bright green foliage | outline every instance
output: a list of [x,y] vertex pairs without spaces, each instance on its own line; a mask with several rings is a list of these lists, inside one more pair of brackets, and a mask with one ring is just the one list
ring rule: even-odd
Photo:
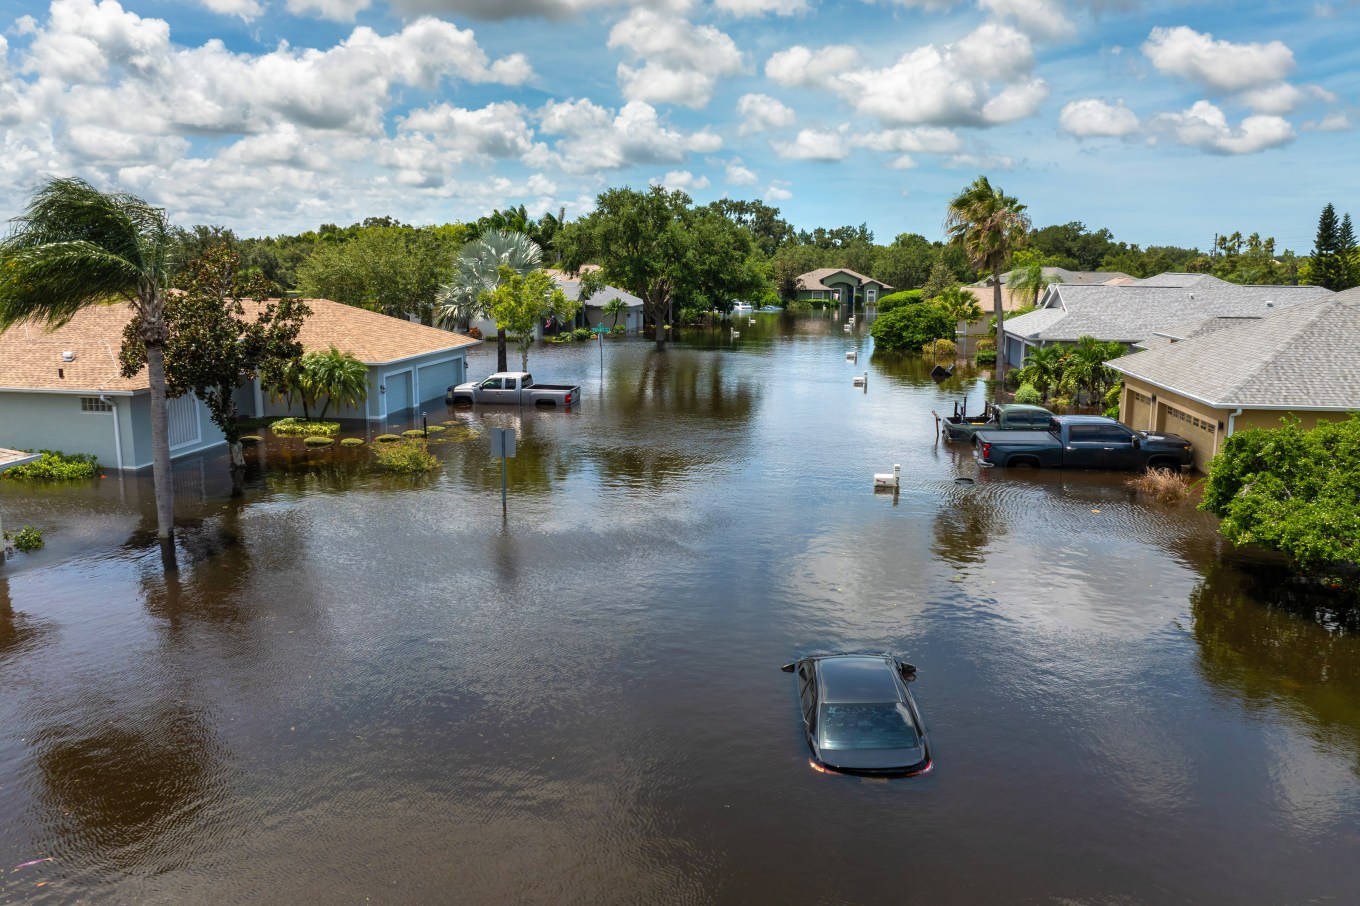
[[401,437],[395,434],[382,434],[375,437],[375,442],[383,444],[394,443],[400,441]]
[[657,348],[664,347],[672,302],[678,309],[687,305],[704,309],[731,305],[732,300],[759,296],[767,289],[769,277],[758,255],[750,233],[713,209],[694,209],[687,194],[655,186],[644,192],[626,188],[609,189],[599,196],[594,212],[564,228],[559,237],[564,266],[573,271],[590,262],[602,266],[589,284],[582,280],[583,294],[590,285],[606,284],[622,288],[643,300],[645,314],[654,327]]
[[921,350],[924,355],[929,355],[936,359],[951,359],[957,357],[957,345],[953,339],[937,339],[924,345]]
[[276,435],[305,437],[310,436],[328,436],[333,437],[339,433],[340,427],[339,422],[327,422],[313,421],[289,417],[273,422],[270,426],[271,431]]
[[[1125,345],[1116,341],[1102,342],[1085,335],[1074,345],[1055,345],[1030,350],[1021,369],[1016,372],[1015,380],[1032,385],[1044,400],[1057,393],[1073,398],[1083,393],[1088,401],[1104,400],[1119,383],[1118,373],[1107,367],[1104,362],[1123,356],[1127,351]],[[1114,406],[1118,405],[1116,393]]]
[[997,359],[997,353],[995,349],[983,349],[979,348],[975,354],[975,364],[979,366],[994,365]]
[[318,417],[324,419],[330,405],[358,407],[366,401],[368,390],[368,370],[365,364],[352,355],[340,352],[333,344],[326,352],[312,352],[301,358],[300,369],[292,373],[294,381],[304,400],[318,400],[324,398],[325,402]]
[[604,315],[612,318],[611,328],[618,326],[618,321],[620,317],[626,316],[628,308],[627,302],[621,298],[615,298],[608,301],[603,307],[602,311]]
[[362,446],[366,443],[362,438],[354,437],[341,438],[340,445],[346,447],[353,447]]
[[39,529],[27,525],[16,532],[12,533],[8,531],[4,532],[3,539],[12,541],[16,549],[26,553],[41,549],[45,544],[42,533]]
[[955,274],[942,259],[934,264],[921,290],[921,298],[928,301],[933,299],[950,286],[956,285],[959,281]]
[[416,316],[428,321],[431,317],[439,285],[446,272],[449,253],[448,242],[433,230],[419,230],[393,223],[359,228],[348,241],[318,243],[297,269],[297,283],[304,295],[331,300],[395,316]]
[[303,439],[304,446],[309,447],[326,447],[330,446],[334,443],[334,439],[330,437],[320,436],[308,436]]
[[[484,232],[461,248],[453,262],[452,278],[439,288],[436,318],[438,323],[465,329],[472,318],[489,314],[491,295],[501,283],[507,271],[522,275],[538,269],[542,262],[542,249],[524,233],[512,230],[496,229]],[[497,332],[497,371],[507,371],[506,328],[500,327]]]
[[1310,570],[1360,565],[1360,414],[1345,421],[1323,424],[1307,432],[1295,421],[1276,429],[1253,429],[1238,432],[1228,438],[1212,463],[1201,508],[1222,518],[1220,532],[1235,544],[1255,543],[1286,554],[1299,569]]
[[[168,333],[164,346],[165,372],[170,396],[192,393],[205,403],[211,418],[229,444],[237,444],[244,427],[235,400],[235,389],[258,375],[265,389],[272,392],[284,387],[286,371],[303,355],[297,336],[309,309],[300,300],[268,300],[272,286],[256,274],[243,273],[239,256],[226,245],[210,246],[184,267],[177,279],[181,292],[166,295],[165,320]],[[120,359],[123,376],[130,377],[146,365],[146,349],[142,339],[143,329],[140,313],[125,329]],[[253,300],[254,318],[247,318],[243,300]]]
[[891,351],[916,351],[926,344],[938,339],[951,339],[954,335],[955,323],[948,314],[932,305],[908,305],[880,315],[874,320],[870,332],[876,342],[876,350]]
[[40,450],[40,460],[0,472],[0,479],[11,480],[54,481],[68,481],[92,479],[99,476],[100,468],[95,456],[90,454],[65,454],[60,451]]
[[480,217],[473,223],[467,225],[466,241],[472,241],[490,232],[516,232],[525,234],[550,260],[557,260],[555,245],[556,236],[565,221],[549,212],[536,221],[529,216],[526,206],[522,205],[504,210],[496,209],[491,214]]
[[794,312],[805,313],[813,310],[813,305],[810,300],[802,299],[796,299],[787,303],[786,310],[790,312]]
[[498,286],[486,294],[486,307],[498,328],[515,337],[521,355],[523,371],[527,371],[528,351],[533,342],[535,327],[551,318],[563,323],[572,321],[582,304],[569,299],[544,270],[534,270],[522,275],[508,266],[503,266]]
[[984,313],[974,294],[962,286],[954,285],[943,290],[931,300],[930,304],[944,311],[956,322],[974,323],[982,318]]
[[429,472],[438,468],[439,460],[429,452],[426,444],[422,441],[411,439],[392,442],[373,448],[375,459],[382,468],[398,473],[417,474]]
[[1031,383],[1026,382],[1021,384],[1014,397],[1015,403],[1030,405],[1038,405],[1042,403],[1043,397],[1038,389]]
[[1057,345],[1030,349],[1025,359],[1023,367],[1018,370],[1016,377],[1022,384],[1026,384],[1039,393],[1042,399],[1047,399],[1049,394],[1063,385],[1069,351],[1067,347]]
[[1103,413],[1106,417],[1115,418],[1119,418],[1120,401],[1123,389],[1123,384],[1122,380],[1117,380],[1109,389],[1105,394],[1102,401],[1105,408]]
[[923,289],[913,289],[896,292],[882,296],[877,303],[877,313],[881,315],[904,305],[916,304],[923,301]]
[[1209,273],[1226,281],[1241,284],[1290,285],[1298,283],[1300,262],[1291,250],[1279,254],[1275,248],[1275,240],[1271,237],[1262,238],[1257,232],[1245,237],[1239,232],[1218,235],[1212,255],[1199,256],[1185,265],[1189,272]]

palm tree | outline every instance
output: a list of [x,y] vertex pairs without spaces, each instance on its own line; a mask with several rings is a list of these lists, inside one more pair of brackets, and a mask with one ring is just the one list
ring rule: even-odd
[[332,401],[339,407],[350,406],[357,407],[366,400],[368,389],[368,370],[366,364],[349,354],[340,352],[333,344],[327,352],[312,352],[303,357],[302,364],[303,379],[307,384],[312,400],[325,396],[325,403],[318,417],[323,420]]
[[959,285],[955,285],[946,288],[932,299],[930,303],[944,310],[955,321],[970,324],[982,319],[983,312],[974,293]]
[[1108,361],[1123,356],[1127,351],[1125,345],[1117,341],[1103,342],[1089,336],[1081,336],[1076,345],[1068,349],[1067,361],[1063,378],[1073,391],[1074,395],[1083,390],[1087,392],[1087,403],[1092,404],[1101,399],[1118,378],[1118,374],[1104,364]]
[[[500,268],[505,265],[523,276],[539,267],[542,259],[542,249],[523,233],[510,230],[488,230],[476,239],[464,245],[454,263],[454,275],[450,282],[440,287],[435,318],[443,324],[457,323],[464,327],[472,318],[487,313],[490,295],[501,282]],[[506,334],[504,328],[497,326],[497,371],[507,371]]]
[[602,310],[603,315],[608,315],[613,317],[612,327],[617,327],[619,317],[627,313],[628,307],[627,303],[621,298],[616,297],[605,304]]
[[1027,299],[1026,304],[1029,308],[1037,307],[1039,299],[1047,288],[1052,284],[1063,282],[1062,276],[1056,274],[1049,276],[1044,273],[1044,267],[1037,260],[1012,269],[1007,285],[1013,295],[1021,295]]
[[1064,382],[1069,354],[1069,350],[1062,346],[1049,346],[1032,349],[1025,358],[1024,367],[1019,370],[1018,375],[1021,382],[1032,384],[1043,396],[1046,401],[1052,390],[1056,389]]
[[997,326],[998,349],[997,372],[998,382],[1004,387],[1006,364],[1005,355],[1000,343],[1004,318],[1001,285],[1001,270],[1014,251],[1025,239],[1031,224],[1024,205],[991,185],[985,176],[980,176],[950,201],[945,226],[951,242],[961,246],[975,269],[992,273],[994,310]]
[[130,304],[135,314],[134,327],[145,346],[151,401],[151,432],[158,535],[164,541],[173,536],[173,495],[168,438],[167,388],[164,363],[164,345],[167,339],[164,303],[176,233],[163,211],[130,194],[100,192],[80,178],[55,178],[40,186],[22,215],[14,219],[11,234],[0,242],[0,331],[22,322],[43,323],[52,328],[61,326],[90,306],[120,301]]

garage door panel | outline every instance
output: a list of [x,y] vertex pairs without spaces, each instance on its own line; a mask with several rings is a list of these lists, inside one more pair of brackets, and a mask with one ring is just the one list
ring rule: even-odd
[[411,381],[412,375],[410,370],[394,374],[389,374],[385,377],[384,384],[386,388],[386,410],[389,415],[395,415],[413,407],[411,388]]
[[460,360],[455,360],[438,363],[421,367],[419,371],[419,385],[422,402],[443,399],[448,387],[455,385],[460,382],[461,376]]

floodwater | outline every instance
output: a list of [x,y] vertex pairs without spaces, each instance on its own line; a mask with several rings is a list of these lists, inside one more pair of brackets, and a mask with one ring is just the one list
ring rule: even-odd
[[[984,388],[971,372],[936,386],[922,362],[871,359],[867,339],[818,317],[759,316],[739,332],[691,332],[664,355],[634,340],[575,345],[534,349],[529,365],[544,380],[581,382],[585,403],[568,412],[434,410],[429,422],[457,421],[434,446],[442,469],[419,480],[375,474],[364,449],[306,452],[278,440],[255,452],[244,496],[233,499],[220,456],[178,464],[178,573],[163,571],[148,480],[108,477],[90,486],[37,489],[0,483],[5,524],[44,527],[48,547],[0,567],[0,899],[7,902],[548,903],[1105,903],[1353,901],[1360,884],[1360,640],[1354,624],[1281,582],[1269,558],[1226,548],[1207,515],[1136,499],[1116,474],[977,473],[965,450],[934,442],[932,413]],[[802,652],[895,651],[921,668],[914,692],[931,731],[937,769],[919,778],[872,783],[811,770],[792,679],[777,668]],[[486,428],[513,424],[520,436],[504,519]],[[871,476],[903,466],[900,495],[874,494]],[[471,372],[491,370],[495,350],[480,350]]]

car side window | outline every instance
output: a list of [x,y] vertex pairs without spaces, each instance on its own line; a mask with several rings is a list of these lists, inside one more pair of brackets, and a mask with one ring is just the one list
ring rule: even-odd
[[481,389],[494,390],[502,389],[503,385],[502,379],[498,378],[489,378],[481,384]]
[[1069,440],[1074,443],[1080,443],[1097,442],[1101,440],[1099,433],[1099,426],[1083,425],[1071,425],[1069,432]]
[[815,672],[809,664],[803,663],[798,667],[800,698],[804,717],[810,724],[816,705],[816,693]]
[[1132,437],[1132,433],[1121,425],[1114,424],[1100,426],[1101,440],[1108,443],[1127,444],[1131,442]]

